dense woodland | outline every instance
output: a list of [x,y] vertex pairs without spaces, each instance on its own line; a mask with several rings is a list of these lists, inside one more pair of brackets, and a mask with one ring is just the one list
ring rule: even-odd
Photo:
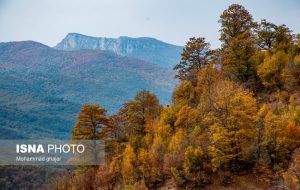
[[[175,66],[176,76],[180,82],[174,90],[172,104],[164,106],[160,104],[156,96],[149,91],[143,90],[137,93],[132,101],[124,103],[119,112],[113,115],[107,115],[105,109],[98,105],[84,105],[78,116],[78,120],[72,132],[73,139],[96,139],[105,141],[106,161],[99,166],[80,167],[69,176],[55,180],[53,184],[58,189],[161,189],[168,187],[187,189],[214,189],[229,188],[232,184],[239,185],[241,176],[246,176],[246,181],[252,181],[260,189],[300,189],[300,60],[300,35],[293,34],[287,26],[274,24],[264,19],[260,21],[254,21],[250,13],[241,5],[233,4],[226,9],[220,17],[220,38],[222,45],[220,49],[212,50],[208,42],[202,37],[190,38],[184,47],[180,63]],[[234,186],[239,189],[243,186]]]

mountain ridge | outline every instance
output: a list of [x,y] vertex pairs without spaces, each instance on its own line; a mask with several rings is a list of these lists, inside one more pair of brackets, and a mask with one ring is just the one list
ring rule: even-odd
[[158,40],[154,38],[146,37],[133,38],[126,36],[121,36],[117,38],[95,37],[85,35],[77,33],[68,33],[64,39],[52,48],[59,50],[69,51],[85,49],[96,50],[106,50],[111,51],[119,55],[136,58],[156,64],[162,67],[172,68],[178,63],[180,59],[180,55],[183,47],[175,45]]

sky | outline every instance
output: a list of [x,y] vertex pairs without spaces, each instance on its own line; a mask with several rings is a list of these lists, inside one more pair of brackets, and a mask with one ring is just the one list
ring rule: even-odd
[[219,35],[220,24],[218,22],[219,18],[222,13],[230,4],[237,3],[243,5],[252,15],[255,21],[259,21],[264,18],[276,24],[285,24],[296,33],[300,33],[300,0],[238,0],[173,0],[0,0],[0,42],[31,40],[37,41],[45,44],[49,46],[54,46],[58,43],[70,32],[74,32],[97,37],[117,37],[121,36],[138,37],[152,37],[170,43],[183,46],[190,37],[205,37],[211,44],[214,49],[220,46]]

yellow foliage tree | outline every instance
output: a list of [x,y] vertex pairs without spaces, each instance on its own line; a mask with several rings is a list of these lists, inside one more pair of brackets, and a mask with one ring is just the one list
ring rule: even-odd
[[197,110],[192,108],[188,106],[183,106],[177,114],[176,117],[177,118],[175,123],[175,127],[186,127],[184,128],[192,127],[196,124],[197,116]]
[[264,121],[265,130],[264,131],[263,144],[267,151],[269,155],[271,160],[271,164],[274,168],[276,170],[282,169],[289,161],[291,155],[294,150],[300,146],[300,126],[298,126],[296,122],[297,120],[297,107],[291,106],[288,108],[283,108],[277,111],[277,115],[271,111],[265,116]]
[[127,144],[125,149],[123,153],[122,168],[122,174],[123,180],[124,180],[126,184],[133,184],[135,181],[135,169],[134,162],[136,159],[136,157],[133,148],[129,145],[131,144]]
[[166,172],[170,172],[170,169],[173,168],[181,168],[183,163],[184,157],[185,148],[186,148],[188,144],[188,140],[187,135],[185,130],[181,128],[178,128],[175,133],[172,137],[169,143],[168,149],[168,153],[166,154],[164,163],[165,165],[164,167]]
[[239,167],[252,161],[253,149],[257,130],[255,124],[257,112],[256,107],[256,101],[249,92],[229,81],[223,81],[216,85],[214,90],[213,109],[207,116],[208,117],[207,121],[210,121],[210,131],[212,144],[209,149],[212,159],[211,161],[214,169],[223,168],[238,170]]
[[270,55],[265,58],[262,64],[259,65],[258,70],[258,74],[264,86],[272,88],[273,87],[281,89],[283,87],[284,81],[283,77],[282,76],[282,72],[284,68],[288,61],[288,57],[287,56],[284,52],[280,51],[273,54],[275,55]]

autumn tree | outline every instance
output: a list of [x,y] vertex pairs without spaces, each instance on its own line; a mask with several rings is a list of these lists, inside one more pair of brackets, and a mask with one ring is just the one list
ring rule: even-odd
[[88,186],[92,188],[93,182],[93,178],[96,171],[96,167],[100,160],[99,149],[99,140],[102,140],[102,144],[107,136],[108,137],[111,126],[112,126],[108,117],[105,116],[106,110],[102,108],[98,105],[84,105],[77,116],[77,122],[74,126],[72,133],[72,140],[76,142],[77,140],[81,141],[81,144],[84,144],[86,148],[84,153],[84,157],[80,157],[82,155],[75,155],[79,156],[79,162],[87,162],[93,166],[83,165],[79,165],[76,171],[78,176],[82,176],[80,177],[77,178],[81,181],[78,183],[83,184],[85,180]]
[[277,51],[285,51],[283,52],[288,53],[288,50],[289,52],[291,47],[292,41],[292,36],[291,32],[292,32],[287,26],[283,24],[276,27],[276,36],[275,34],[276,40],[274,46]]
[[162,125],[166,125],[172,128],[173,129],[175,128],[176,116],[177,113],[180,108],[178,108],[178,106],[171,105],[173,106],[168,106],[164,107],[161,113],[160,119],[159,123]]
[[125,110],[121,109],[119,112],[109,117],[111,125],[106,131],[110,133],[108,137],[105,141],[105,151],[106,161],[109,162],[113,159],[113,157],[119,154],[121,154],[125,147],[124,146],[124,142],[127,142],[126,132],[125,119]]
[[125,118],[126,132],[129,140],[135,151],[136,150],[144,145],[143,144],[143,138],[146,134],[146,124],[150,125],[154,123],[157,118],[159,117],[162,107],[159,102],[159,101],[156,96],[148,91],[144,90],[142,90],[136,94],[133,101],[128,102],[124,104],[123,109],[125,109]]
[[105,116],[106,110],[102,108],[98,105],[84,105],[81,110],[77,117],[78,120],[73,129],[72,134],[72,139],[77,140],[98,140],[106,136],[106,128],[111,125],[110,124],[109,118]]
[[288,61],[288,58],[286,54],[282,51],[278,51],[273,55],[268,55],[264,60],[258,67],[258,75],[260,78],[264,86],[269,88],[282,89],[283,85],[284,85],[284,81],[282,73]]
[[299,107],[294,105],[292,100],[288,107],[283,107],[279,108],[277,107],[273,108],[269,108],[268,112],[264,118],[264,128],[263,143],[262,143],[266,150],[269,156],[271,166],[276,170],[282,169],[290,161],[290,157],[294,150],[300,146],[300,128],[298,125],[298,118],[297,114]]
[[190,105],[188,106],[194,107],[196,104],[196,94],[195,89],[192,84],[192,83],[187,81],[183,81],[174,89],[173,96],[173,101],[175,105],[181,107],[185,105]]
[[210,125],[209,129],[211,134],[212,145],[210,147],[210,153],[212,157],[211,161],[214,169],[222,168],[235,171],[241,169],[243,166],[253,162],[253,156],[256,133],[257,131],[255,126],[256,114],[256,102],[251,93],[236,85],[230,81],[225,80],[217,84],[214,90],[213,109],[207,116],[206,120]]
[[173,172],[169,169],[173,168],[175,168],[179,169],[182,167],[184,159],[184,154],[185,150],[188,145],[188,142],[186,130],[182,128],[178,128],[175,133],[172,137],[168,146],[168,153],[165,157],[165,165],[164,167],[166,168],[167,172]]
[[300,57],[299,55],[295,57],[294,58],[294,59],[288,62],[283,70],[282,74],[284,86],[284,88],[290,92],[300,91]]
[[122,156],[122,164],[121,169],[122,169],[121,173],[125,183],[128,184],[133,184],[135,181],[136,176],[135,165],[134,163],[136,159],[136,156],[133,149],[130,145],[131,144],[127,144]]
[[141,167],[144,178],[145,184],[149,189],[157,188],[158,185],[162,182],[165,177],[163,172],[164,156],[164,155],[166,151],[166,147],[161,136],[160,135],[156,135],[153,140],[153,142],[150,147],[148,152],[147,150],[141,149],[140,154],[139,161],[141,161]]
[[197,111],[194,109],[188,106],[183,106],[177,114],[176,117],[177,118],[175,122],[175,127],[179,127],[188,128],[192,127],[196,124],[197,116]]
[[197,100],[197,105],[198,105],[200,101],[203,107],[204,105],[209,111],[212,107],[212,98],[214,89],[216,84],[222,80],[226,79],[225,78],[223,75],[223,73],[216,68],[215,69],[214,65],[210,64],[205,69],[201,70],[200,74],[199,74],[197,86],[195,89],[197,96],[196,94]]
[[179,78],[180,80],[189,81],[193,83],[194,84],[196,84],[199,71],[207,65],[212,61],[213,52],[210,48],[210,44],[205,41],[205,38],[196,38],[194,37],[189,39],[189,40],[186,44],[181,55],[181,59],[180,63],[175,66],[174,69],[178,72],[175,78]]
[[295,45],[299,48],[297,49],[300,49],[300,34],[295,34],[294,37],[294,41]]
[[291,163],[286,172],[283,173],[283,177],[284,183],[288,188],[293,189],[300,189],[300,149],[298,149],[294,151],[291,161]]

